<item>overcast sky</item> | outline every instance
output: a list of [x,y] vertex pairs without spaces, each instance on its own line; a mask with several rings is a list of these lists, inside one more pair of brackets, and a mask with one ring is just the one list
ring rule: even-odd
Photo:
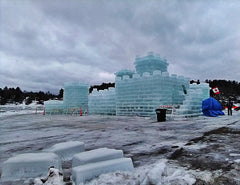
[[152,51],[167,59],[169,63],[168,69],[170,74],[177,74],[197,80],[214,79],[223,79],[240,81],[240,1],[201,0],[134,0],[130,1],[116,0],[58,0],[37,0],[33,1],[21,0],[0,0],[0,87],[19,87],[23,90],[58,92],[63,86],[64,82],[75,81],[85,82],[91,85],[106,82],[114,82],[114,73],[121,69],[134,69],[134,62],[136,55],[145,56],[148,51]]

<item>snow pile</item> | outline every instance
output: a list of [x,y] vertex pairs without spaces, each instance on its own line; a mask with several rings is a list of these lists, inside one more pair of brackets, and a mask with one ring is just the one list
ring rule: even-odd
[[6,181],[22,179],[39,177],[44,176],[46,176],[47,172],[47,170],[50,166],[54,166],[59,169],[61,167],[59,159],[57,155],[53,153],[28,153],[24,154],[21,154],[14,157],[10,158],[6,161],[3,163],[2,180],[3,182]]
[[26,105],[25,103],[19,104],[12,104],[0,105],[0,117],[4,117],[16,115],[23,115],[27,114],[40,113],[42,114],[44,107],[43,105],[37,104],[37,102],[33,102],[32,104]]
[[124,184],[139,185],[147,185],[151,184],[160,185],[190,185],[195,184],[196,180],[193,175],[192,175],[183,168],[178,166],[178,167],[175,166],[169,163],[166,159],[163,159],[154,165],[153,165],[137,168],[135,172],[117,172],[100,175],[98,178],[93,180],[86,183],[88,185],[94,185],[99,184],[97,185],[111,184],[126,185]]
[[43,179],[38,178],[34,179],[33,183],[35,184],[33,185],[64,185],[65,183],[63,181],[63,174],[57,169],[53,167],[50,167],[48,173],[47,178]]
[[73,155],[84,151],[84,144],[83,142],[75,141],[67,141],[69,142],[65,142],[56,144],[49,149],[45,150],[47,151],[55,153],[60,157],[62,161],[72,160]]

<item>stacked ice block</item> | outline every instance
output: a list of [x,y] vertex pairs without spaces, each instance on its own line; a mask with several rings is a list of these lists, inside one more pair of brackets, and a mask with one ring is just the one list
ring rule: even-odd
[[77,108],[81,108],[83,112],[88,110],[88,99],[89,89],[89,85],[84,83],[77,83],[71,82],[73,83],[65,83],[64,86],[64,95],[63,93],[64,104],[67,110],[70,109]]
[[85,183],[85,181],[90,180],[95,177],[105,173],[113,172],[118,171],[133,171],[133,164],[131,159],[129,158],[125,158],[124,159],[122,150],[111,149],[107,148],[101,148],[93,150],[92,150],[74,155],[72,163],[73,168],[72,169],[72,178],[76,185],[77,184]]
[[111,86],[111,88],[104,90],[97,91],[96,89],[93,89],[93,92],[90,94],[88,100],[89,98],[88,106],[90,115],[91,114],[100,114],[111,115],[115,115],[116,113],[116,107],[115,92],[115,88],[112,88]]
[[54,100],[46,101],[44,102],[45,106],[45,110],[47,114],[79,114],[81,109],[82,113],[89,111],[88,110],[88,101],[89,85],[84,83],[74,82],[70,83],[66,83],[64,84],[64,88],[63,101]]
[[74,154],[75,155],[77,153],[83,152],[85,149],[84,143],[83,142],[75,141],[70,141],[66,142],[60,143],[54,145],[45,151],[51,152],[57,154],[62,161],[65,161],[72,160]]
[[186,98],[183,102],[183,103],[177,111],[176,113],[179,115],[193,116],[197,116],[202,114],[202,101],[205,99],[209,98],[209,85],[205,83],[202,83],[198,85],[196,84],[191,84],[186,96]]
[[182,109],[178,111],[178,114],[192,114],[200,112],[200,105],[203,97],[208,98],[209,96],[209,90],[206,85],[192,86],[188,92],[189,86],[189,79],[182,76],[178,76],[175,74],[169,75],[167,68],[168,66],[168,62],[157,54],[149,52],[147,56],[141,57],[136,57],[135,63],[136,72],[127,69],[123,69],[115,73],[116,76],[115,81],[115,89],[111,88],[101,91],[92,90],[94,91],[88,96],[88,85],[81,83],[65,83],[64,88],[64,100],[62,103],[56,101],[46,102],[46,113],[51,112],[51,110],[55,110],[55,112],[71,113],[79,113],[81,107],[82,112],[88,112],[92,114],[123,115],[132,115],[152,117],[156,117],[155,109],[164,106],[172,106],[179,107],[180,104]]
[[74,167],[87,164],[90,163],[94,163],[98,162],[103,161],[120,158],[124,157],[123,156],[123,152],[124,151],[120,150],[105,148],[99,148],[97,149],[88,151],[76,154],[73,157],[72,163],[72,167]]
[[148,72],[152,74],[154,70],[159,70],[163,72],[167,72],[167,68],[168,64],[166,59],[161,58],[160,55],[156,54],[155,54],[152,52],[148,52],[148,55],[144,57],[141,57],[137,56],[134,64],[135,64],[136,69],[137,73],[141,75],[145,72]]
[[190,80],[181,76],[173,75],[169,76],[167,69],[168,64],[165,59],[161,59],[159,55],[155,55],[151,52],[148,56],[140,58],[141,57],[137,57],[135,63],[137,72],[132,75],[125,75],[121,76],[116,74],[115,86],[116,90],[116,115],[127,115],[150,116],[155,116],[155,109],[162,105],[168,106],[166,105],[181,104],[184,99],[184,95],[182,87],[183,85],[187,90],[189,86],[188,81]]
[[62,114],[64,109],[64,105],[63,101],[55,100],[48,100],[50,101],[46,101],[44,102],[45,108],[46,115],[47,114]]

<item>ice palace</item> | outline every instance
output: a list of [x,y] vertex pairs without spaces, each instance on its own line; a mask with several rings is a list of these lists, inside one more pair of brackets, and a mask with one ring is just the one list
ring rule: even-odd
[[115,73],[115,88],[97,91],[95,88],[89,95],[89,84],[74,82],[72,83],[64,83],[64,90],[63,101],[51,100],[45,102],[45,110],[46,114],[103,114],[108,115],[141,116],[152,117],[156,115],[155,109],[163,106],[174,110],[174,114],[179,115],[202,115],[202,100],[209,98],[209,85],[205,83],[198,84],[189,84],[190,79],[183,76],[178,76],[175,74],[169,75],[168,68],[168,64],[167,60],[152,52],[148,52],[147,56],[141,57],[137,56],[134,63],[135,65],[135,71],[124,69]]

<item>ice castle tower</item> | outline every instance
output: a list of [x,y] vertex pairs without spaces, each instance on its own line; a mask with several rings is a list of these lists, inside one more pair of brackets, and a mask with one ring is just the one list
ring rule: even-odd
[[44,101],[46,114],[79,114],[81,110],[82,113],[88,112],[88,101],[89,85],[85,83],[75,82],[66,82],[68,83],[64,83],[64,88],[63,101],[54,100],[46,101],[45,102]]
[[189,79],[182,76],[173,75],[169,76],[167,69],[168,65],[167,60],[162,58],[157,54],[152,53],[154,52],[149,52],[147,56],[141,57],[137,56],[134,63],[136,69],[136,73],[131,73],[130,71],[122,70],[116,73],[115,83],[116,109],[116,115],[127,115],[150,116],[155,116],[155,109],[160,106],[163,105],[181,104],[184,100],[183,85],[187,90],[189,87]]
[[148,52],[148,55],[144,57],[142,57],[136,56],[135,62],[134,62],[136,70],[137,73],[141,75],[145,72],[150,72],[148,73],[153,74],[153,72],[158,70],[162,72],[167,72],[167,70],[168,64],[166,59],[160,58],[160,56],[159,54],[155,54],[152,52]]

